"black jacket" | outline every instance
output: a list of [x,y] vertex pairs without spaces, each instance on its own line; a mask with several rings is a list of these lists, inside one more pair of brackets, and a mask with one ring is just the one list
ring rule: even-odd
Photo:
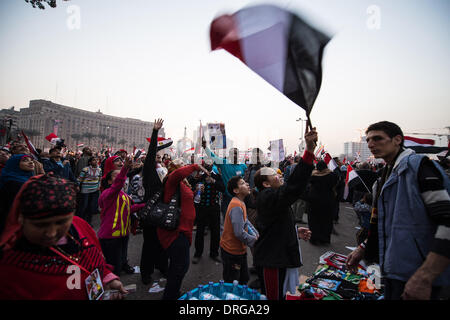
[[258,215],[256,221],[256,227],[259,232],[260,236],[255,245],[255,265],[259,267],[274,268],[288,268],[301,267],[301,263],[297,232],[291,206],[300,196],[305,190],[312,172],[314,166],[304,163],[302,159],[292,172],[288,182],[277,189],[267,188],[260,191],[257,197],[257,209]]

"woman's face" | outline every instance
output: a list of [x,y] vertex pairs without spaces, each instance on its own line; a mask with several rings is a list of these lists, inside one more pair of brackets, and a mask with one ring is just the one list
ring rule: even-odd
[[120,169],[124,166],[122,158],[118,157],[118,158],[114,160],[113,165],[114,163],[114,170],[122,170]]
[[63,216],[56,216],[47,218],[39,219],[30,219],[20,216],[20,220],[22,224],[22,229],[24,237],[29,241],[34,244],[44,247],[48,247],[56,245],[59,240],[68,232],[72,223],[73,213]]
[[19,167],[21,170],[29,172],[34,170],[34,164],[33,160],[29,157],[24,157],[20,160],[19,165]]

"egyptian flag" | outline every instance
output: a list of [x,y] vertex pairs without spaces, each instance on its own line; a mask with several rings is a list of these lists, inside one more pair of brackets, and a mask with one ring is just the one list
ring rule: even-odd
[[38,160],[39,156],[36,149],[32,143],[28,138],[22,129],[21,133],[23,136],[29,150],[31,154],[35,160]]
[[346,199],[347,199],[349,193],[349,189],[354,187],[360,183],[362,181],[361,180],[357,173],[353,169],[350,164],[347,167],[347,173],[345,183],[344,195],[343,198]]
[[212,21],[210,28],[211,50],[224,49],[239,59],[251,69],[306,111],[307,115],[309,115],[320,89],[322,78],[322,58],[325,45],[329,42],[330,38],[307,24],[295,14],[272,5],[257,5],[242,9],[231,15],[227,14],[219,16]]
[[332,170],[330,171],[336,171],[340,169],[334,160],[329,154],[330,153],[325,153],[324,161],[327,165],[328,169]]
[[[170,146],[173,144],[173,140],[170,138],[158,137],[157,140],[157,151],[161,150]],[[149,143],[151,140],[151,138],[146,138],[146,139]]]
[[56,144],[61,141],[62,141],[62,139],[58,137],[58,136],[53,133],[52,133],[47,136],[44,138],[52,144]]
[[406,136],[404,136],[404,147],[406,148],[413,149],[416,153],[427,154],[435,154],[448,150],[448,147],[440,147],[434,146],[435,142],[434,140],[430,139],[423,139]]

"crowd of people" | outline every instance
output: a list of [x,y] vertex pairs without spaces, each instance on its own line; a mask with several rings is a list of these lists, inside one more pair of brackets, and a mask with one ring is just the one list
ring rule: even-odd
[[[230,149],[228,158],[220,158],[203,142],[205,157],[201,159],[171,158],[156,141],[164,120],[156,119],[148,150],[134,157],[122,149],[114,154],[95,152],[89,147],[84,147],[81,154],[69,152],[61,145],[52,146],[48,153],[40,150],[34,155],[22,141],[12,141],[9,148],[0,149],[0,299],[92,299],[92,279],[98,278],[97,283],[104,292],[110,292],[109,299],[121,299],[127,292],[120,280],[121,272],[133,273],[134,269],[128,264],[128,244],[130,235],[142,232],[143,240],[140,262],[141,281],[149,285],[156,268],[168,279],[162,299],[175,300],[181,296],[181,286],[191,264],[199,263],[205,251],[209,251],[209,258],[223,265],[223,280],[248,285],[250,272],[257,274],[258,281],[252,284],[271,300],[283,300],[287,291],[295,292],[299,279],[298,272],[303,263],[298,243],[301,239],[317,246],[331,243],[335,224],[339,222],[339,203],[345,201],[351,203],[361,227],[356,236],[357,248],[348,256],[347,267],[353,270],[362,259],[379,263],[383,276],[386,299],[437,299],[442,288],[450,285],[450,204],[449,155],[439,163],[403,147],[403,132],[396,124],[385,121],[370,125],[366,131],[369,148],[375,157],[383,160],[383,164],[356,163],[352,164],[361,181],[343,196],[348,166],[335,157],[338,169],[331,171],[325,162],[314,155],[318,136],[315,128],[307,128],[305,135],[306,148],[303,155],[289,156],[280,163],[263,163],[263,151],[256,147],[247,162],[239,163],[237,148]],[[178,201],[180,215],[177,229],[170,230],[144,222],[139,213],[159,193],[166,204],[175,197]],[[80,278],[73,280],[74,291],[69,285],[69,266],[79,267]],[[95,232],[91,218],[100,213],[100,226]],[[210,233],[209,250],[205,250],[204,234],[206,227]],[[252,266],[247,265],[248,247],[252,256]],[[194,256],[189,256],[192,243],[195,247]],[[296,227],[299,222],[307,223],[307,227]]]

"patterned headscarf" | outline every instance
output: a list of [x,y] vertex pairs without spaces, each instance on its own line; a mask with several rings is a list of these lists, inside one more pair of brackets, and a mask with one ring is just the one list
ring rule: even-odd
[[75,211],[76,207],[76,192],[75,185],[71,182],[59,177],[55,176],[51,173],[31,177],[21,188],[14,201],[10,212],[9,212],[4,230],[0,237],[0,248],[5,244],[5,249],[11,248],[21,235],[21,225],[19,222],[20,213],[27,219],[37,219],[67,215]]

